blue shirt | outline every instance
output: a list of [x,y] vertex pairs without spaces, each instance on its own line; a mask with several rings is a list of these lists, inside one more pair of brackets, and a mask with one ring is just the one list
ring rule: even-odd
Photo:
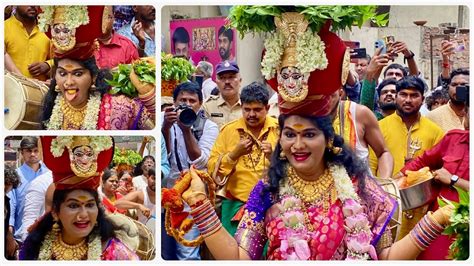
[[[139,42],[137,37],[134,34],[132,28],[132,24],[133,26],[135,22],[135,18],[133,18],[130,24],[125,25],[117,31],[117,33],[128,38],[129,39],[134,43],[137,48],[139,43]],[[145,47],[144,51],[146,55],[147,56],[151,56],[155,55],[155,49],[156,49],[155,45],[155,41],[145,32]]]
[[166,148],[166,144],[163,135],[161,137],[161,171],[163,174],[164,178],[168,177],[168,176],[170,172],[170,165],[168,159],[168,153]]
[[9,225],[14,227],[15,239],[21,239],[19,233],[21,232],[22,220],[24,209],[24,205],[25,193],[31,181],[37,177],[49,171],[51,171],[40,161],[40,168],[36,172],[29,166],[25,163],[17,169],[17,173],[19,174],[21,183],[17,188],[12,190],[7,194],[10,199],[10,205],[11,209],[10,216]]

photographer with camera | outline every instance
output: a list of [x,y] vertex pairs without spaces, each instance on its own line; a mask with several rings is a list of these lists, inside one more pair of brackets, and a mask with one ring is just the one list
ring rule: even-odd
[[[193,164],[198,169],[206,169],[211,149],[217,137],[219,130],[216,124],[210,120],[205,118],[204,113],[201,107],[203,100],[202,93],[197,83],[188,81],[178,85],[173,92],[173,96],[174,106],[167,107],[162,114],[162,131],[168,153],[168,157],[171,168],[169,176],[165,176],[163,182],[168,188],[172,187],[182,171],[188,169]],[[173,238],[168,237],[162,246],[162,254],[164,259],[195,260],[200,259],[199,252],[199,247],[185,247],[175,242]],[[197,228],[193,228],[185,237],[193,240],[199,236]]]
[[433,121],[446,132],[453,129],[464,129],[463,125],[465,117],[465,112],[466,100],[470,97],[465,97],[469,87],[469,70],[460,68],[461,69],[456,69],[451,72],[448,87],[449,100],[448,104],[442,106],[428,113],[426,117]]

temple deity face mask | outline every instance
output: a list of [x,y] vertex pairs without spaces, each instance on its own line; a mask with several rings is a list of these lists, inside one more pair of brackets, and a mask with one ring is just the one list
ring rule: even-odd
[[294,102],[299,101],[305,99],[308,93],[307,85],[309,77],[309,73],[302,73],[298,68],[294,67],[286,67],[281,69],[277,76],[278,84],[278,90],[284,99],[288,99],[288,101]]
[[90,146],[84,146],[86,145],[74,148],[70,154],[71,168],[76,175],[80,177],[85,177],[93,175],[97,170],[97,160],[98,154],[96,154]]
[[75,46],[76,42],[75,33],[76,33],[76,29],[70,29],[63,23],[57,23],[59,24],[54,24],[51,33],[52,37],[52,41],[55,47],[61,50],[66,51],[70,50],[71,49]]
[[281,33],[284,39],[284,51],[282,57],[280,68],[277,72],[278,92],[285,101],[294,102],[299,102],[305,99],[308,94],[308,88],[307,84],[310,73],[302,73],[301,69],[298,68],[297,47],[298,38],[307,30],[308,24],[303,15],[298,13],[293,13],[284,13],[281,18],[275,17],[275,25],[277,26],[277,30]]

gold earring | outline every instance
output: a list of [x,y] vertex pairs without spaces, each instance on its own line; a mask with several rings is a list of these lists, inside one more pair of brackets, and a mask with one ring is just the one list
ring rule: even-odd
[[335,147],[333,144],[333,139],[330,139],[327,145],[327,147],[334,155],[338,155],[342,152],[342,148],[340,147]]
[[58,233],[62,230],[61,229],[60,225],[59,225],[57,220],[55,218],[55,221],[52,227],[52,231],[56,233]]
[[59,84],[58,86],[56,83],[55,88],[56,93],[57,92],[60,92]]
[[279,159],[282,161],[288,160],[287,159],[286,154],[285,154],[283,150],[282,150],[279,155]]

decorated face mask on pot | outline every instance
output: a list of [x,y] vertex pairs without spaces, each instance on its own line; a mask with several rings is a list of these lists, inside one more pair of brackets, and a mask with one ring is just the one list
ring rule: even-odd
[[73,171],[79,176],[84,175],[89,175],[94,174],[97,170],[97,155],[90,146],[85,145],[77,147],[72,150],[71,163],[71,167]]
[[281,70],[278,74],[278,82],[279,86],[278,88],[279,92],[282,96],[292,102],[295,101],[299,101],[307,97],[308,91],[308,86],[307,84],[309,76],[309,73],[302,73],[298,68],[294,67],[286,67],[281,69]]
[[76,42],[75,34],[76,30],[74,29],[69,29],[64,23],[60,23],[58,24],[54,24],[51,32],[53,44],[58,48],[62,50],[67,51],[71,49],[75,46]]

